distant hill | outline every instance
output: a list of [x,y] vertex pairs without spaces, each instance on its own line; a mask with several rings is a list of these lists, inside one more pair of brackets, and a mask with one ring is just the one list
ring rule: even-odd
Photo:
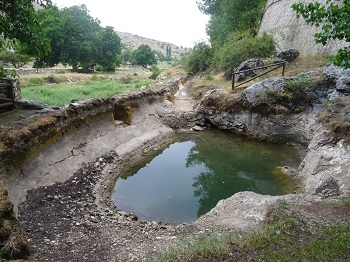
[[180,59],[182,54],[186,53],[189,49],[190,48],[185,48],[179,47],[173,44],[165,42],[147,38],[132,34],[124,32],[120,32],[116,31],[116,32],[121,39],[121,42],[125,44],[128,47],[133,50],[137,49],[141,44],[145,44],[149,46],[153,50],[159,51],[165,55],[166,55],[166,46],[170,44],[172,55],[172,57],[176,59]]

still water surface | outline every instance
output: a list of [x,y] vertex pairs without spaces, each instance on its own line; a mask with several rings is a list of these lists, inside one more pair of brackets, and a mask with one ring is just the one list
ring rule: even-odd
[[177,224],[194,221],[200,216],[206,213],[216,205],[219,200],[227,198],[240,191],[252,191],[266,195],[280,195],[291,192],[294,188],[295,184],[290,178],[278,171],[278,167],[283,166],[297,167],[301,160],[297,150],[291,146],[270,144],[252,140],[229,133],[215,130],[196,133],[178,135],[177,141],[171,145],[158,155],[134,168],[117,180],[112,197],[118,208],[123,211],[136,213],[141,220],[152,220]]

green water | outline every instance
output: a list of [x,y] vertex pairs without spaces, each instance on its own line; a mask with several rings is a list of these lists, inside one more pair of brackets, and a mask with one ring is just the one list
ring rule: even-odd
[[141,220],[160,221],[175,224],[194,221],[200,216],[211,210],[219,200],[227,198],[238,192],[245,191],[252,191],[266,195],[280,195],[288,193],[294,189],[295,183],[287,176],[277,171],[279,166],[297,167],[301,160],[297,150],[290,146],[264,143],[233,135],[233,134],[216,130],[195,133],[178,135],[177,141],[171,145],[158,155],[132,170],[117,180],[112,197],[118,209],[129,213],[134,211]]

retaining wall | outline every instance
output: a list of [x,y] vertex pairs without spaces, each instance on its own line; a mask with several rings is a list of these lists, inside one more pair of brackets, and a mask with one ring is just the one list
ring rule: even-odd
[[[266,5],[261,20],[258,35],[261,35],[265,32],[273,35],[276,42],[278,50],[281,51],[286,50],[291,48],[296,49],[303,55],[308,54],[314,55],[319,54],[328,56],[333,54],[343,47],[347,45],[345,41],[330,41],[327,45],[323,46],[322,44],[316,44],[314,38],[315,33],[319,32],[320,29],[306,24],[304,18],[297,19],[296,14],[291,7],[292,4],[301,2],[305,4],[315,2],[311,0],[269,0]],[[318,0],[323,5],[327,0]]]

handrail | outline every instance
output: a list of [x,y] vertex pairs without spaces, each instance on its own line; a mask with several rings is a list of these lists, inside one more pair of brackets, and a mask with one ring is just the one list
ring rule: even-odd
[[[253,68],[251,69],[234,72],[232,75],[232,90],[234,90],[234,88],[240,86],[253,80],[259,77],[275,70],[283,66],[282,75],[284,77],[286,61],[283,62],[281,62],[274,64],[268,65],[260,67]],[[276,67],[258,75],[240,84],[235,86],[235,75],[238,74],[248,72],[253,70],[262,69],[266,69],[273,66],[277,66]]]

